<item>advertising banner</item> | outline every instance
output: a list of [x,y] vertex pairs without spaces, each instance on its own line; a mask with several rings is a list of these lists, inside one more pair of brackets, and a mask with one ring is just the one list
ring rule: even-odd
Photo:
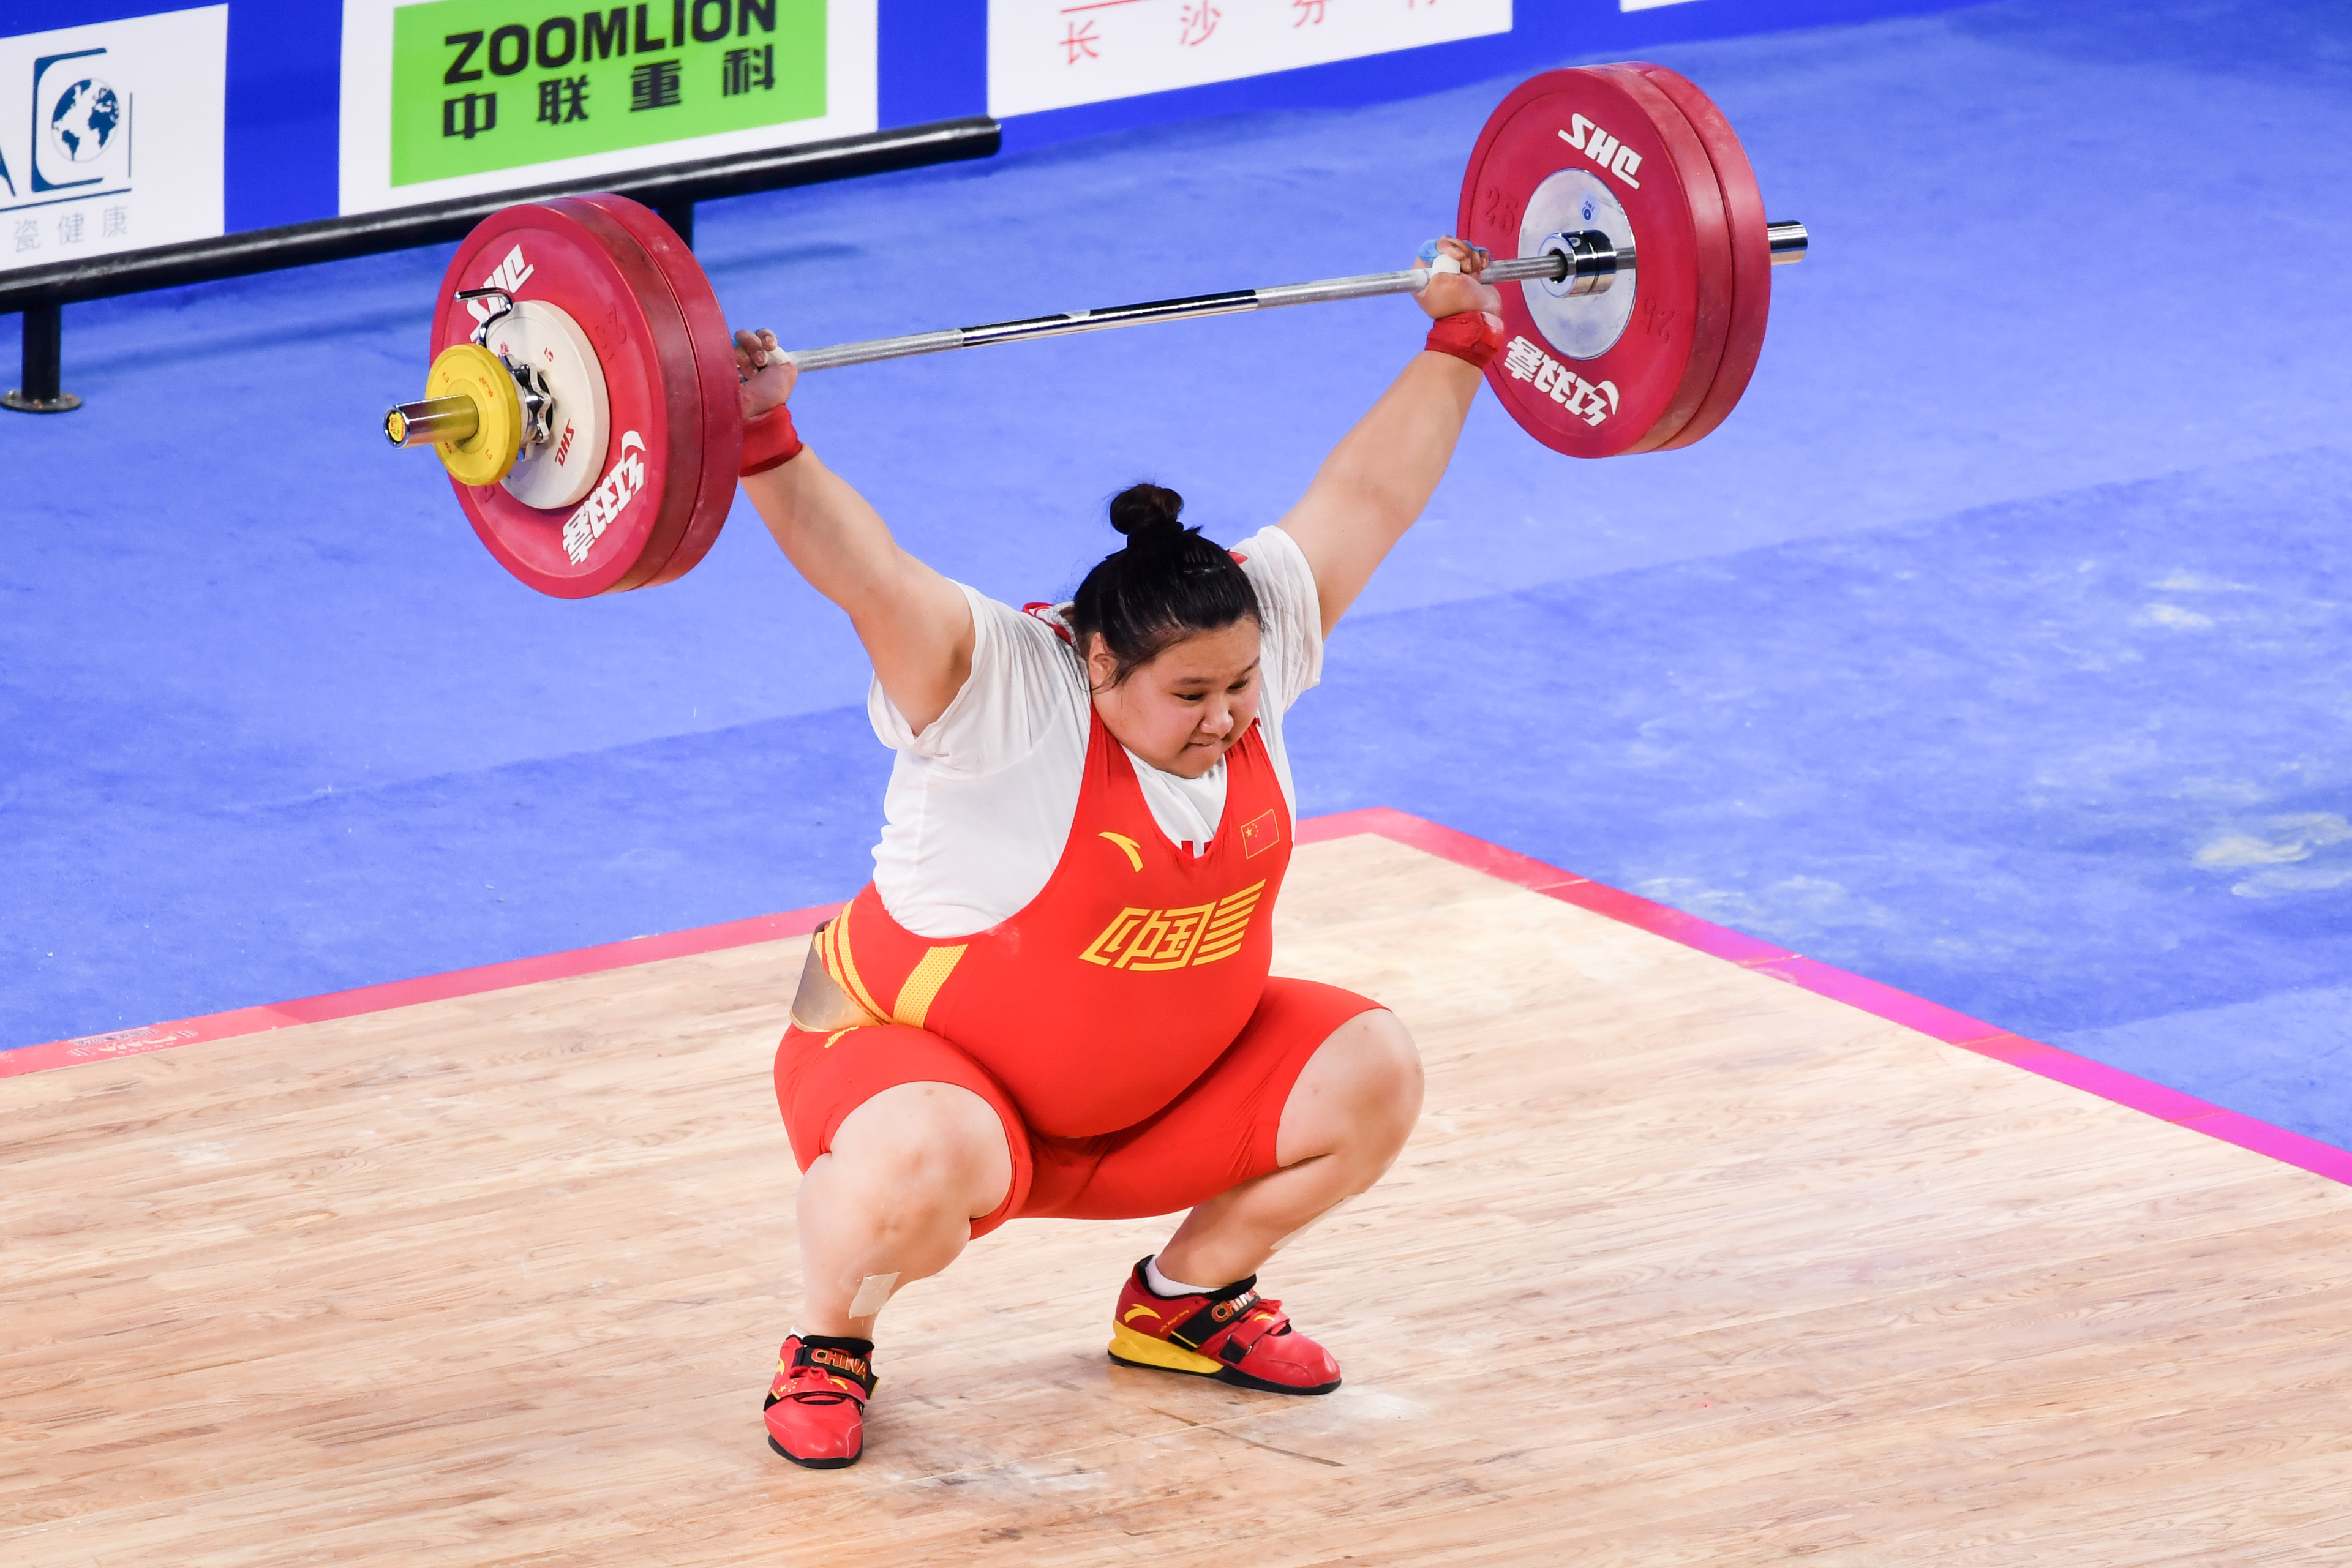
[[542,0],[344,0],[340,208],[360,213],[876,130],[876,0],[667,0],[558,11]]
[[1513,0],[989,0],[989,113],[1003,117],[1211,83],[1511,30]]
[[217,235],[223,232],[223,162],[228,5],[218,5],[0,38],[0,271],[77,260],[91,256]]

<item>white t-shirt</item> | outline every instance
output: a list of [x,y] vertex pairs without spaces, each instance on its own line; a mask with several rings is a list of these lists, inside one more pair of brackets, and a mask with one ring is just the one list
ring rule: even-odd
[[[1016,914],[1043,890],[1065,849],[1083,781],[1092,704],[1082,658],[1051,624],[963,586],[976,626],[971,674],[940,718],[918,737],[876,681],[869,693],[869,713],[877,736],[898,753],[885,800],[886,823],[875,852],[877,892],[892,917],[916,936],[945,939],[982,931]],[[1298,695],[1319,682],[1322,652],[1320,605],[1311,570],[1297,543],[1277,528],[1268,528],[1233,547],[1255,591],[1263,612],[1259,727],[1289,810],[1296,816],[1296,798],[1283,738],[1283,715]],[[1203,854],[1223,814],[1228,779],[1223,759],[1199,779],[1185,779],[1153,768],[1129,752],[1143,796],[1166,837]]]

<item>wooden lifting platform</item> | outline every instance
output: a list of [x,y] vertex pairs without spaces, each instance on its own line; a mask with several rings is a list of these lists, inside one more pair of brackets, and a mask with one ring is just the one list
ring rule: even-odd
[[847,1472],[803,1472],[768,1452],[758,1410],[796,1292],[793,1166],[769,1075],[805,938],[789,937],[0,1080],[0,1559],[18,1568],[528,1565],[1307,1564],[2319,1564],[2352,1558],[2352,1188],[1899,1025],[1824,995],[1375,831],[1303,845],[1277,914],[1277,967],[1383,998],[1417,1034],[1430,1068],[1426,1116],[1391,1177],[1275,1259],[1265,1286],[1343,1361],[1347,1385],[1325,1399],[1264,1396],[1112,1365],[1103,1352],[1120,1277],[1167,1224],[1020,1221],[977,1243],[948,1276],[908,1288],[884,1315],[866,1458]]

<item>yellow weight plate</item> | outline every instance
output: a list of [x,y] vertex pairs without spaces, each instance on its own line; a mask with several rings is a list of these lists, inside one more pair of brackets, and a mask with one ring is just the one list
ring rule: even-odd
[[523,422],[519,391],[512,374],[491,350],[470,342],[447,347],[435,361],[427,377],[426,398],[463,395],[474,401],[479,414],[475,434],[463,441],[438,443],[436,449],[448,472],[463,486],[480,486],[497,484],[511,470],[520,454]]

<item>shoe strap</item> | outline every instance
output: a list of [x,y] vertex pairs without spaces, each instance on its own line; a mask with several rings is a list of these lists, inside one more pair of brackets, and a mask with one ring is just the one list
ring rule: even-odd
[[1241,1360],[1263,1337],[1289,1332],[1288,1321],[1279,1300],[1261,1297],[1252,1288],[1226,1301],[1213,1301],[1170,1331],[1170,1339],[1200,1354],[1234,1363]]
[[830,1346],[813,1346],[803,1343],[796,1346],[780,1396],[806,1403],[836,1403],[846,1398],[862,1405],[869,1399],[878,1383],[869,1357]]

